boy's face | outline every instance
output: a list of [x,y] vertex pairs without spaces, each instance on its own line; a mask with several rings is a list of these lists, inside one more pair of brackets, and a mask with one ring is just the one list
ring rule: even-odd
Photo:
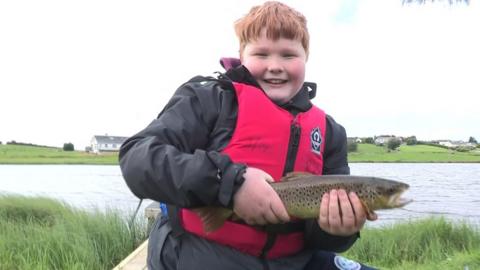
[[304,82],[305,75],[306,53],[300,41],[282,38],[275,41],[267,38],[265,29],[257,39],[247,43],[241,55],[242,64],[247,68],[262,88],[269,98],[278,104],[283,104],[289,101],[301,88]]

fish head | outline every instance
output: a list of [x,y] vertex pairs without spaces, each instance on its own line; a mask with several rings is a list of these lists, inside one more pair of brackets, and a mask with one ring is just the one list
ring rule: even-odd
[[402,194],[409,188],[408,184],[396,181],[379,179],[373,187],[374,191],[372,193],[373,196],[369,196],[371,200],[370,205],[370,209],[374,210],[377,209],[384,209],[397,208],[402,207],[413,201],[402,197]]

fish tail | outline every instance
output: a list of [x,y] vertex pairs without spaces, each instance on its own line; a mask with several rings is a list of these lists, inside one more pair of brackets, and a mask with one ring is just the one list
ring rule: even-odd
[[233,214],[233,211],[229,209],[220,207],[203,207],[197,208],[191,210],[199,216],[202,222],[204,231],[207,233],[210,233],[215,231],[222,227],[226,220],[230,218]]

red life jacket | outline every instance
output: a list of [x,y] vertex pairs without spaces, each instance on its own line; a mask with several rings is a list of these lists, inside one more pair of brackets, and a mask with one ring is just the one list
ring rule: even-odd
[[[238,104],[238,113],[236,127],[230,142],[222,152],[226,154],[236,163],[244,163],[248,166],[261,169],[270,174],[276,181],[280,181],[285,169],[289,147],[289,142],[294,142],[290,147],[297,147],[293,171],[308,172],[318,175],[322,174],[323,164],[323,150],[326,124],[325,113],[314,105],[308,111],[300,113],[295,116],[275,104],[266,96],[264,92],[255,87],[239,83],[234,83]],[[267,233],[245,224],[228,221],[219,229],[207,234],[203,231],[202,223],[197,214],[187,209],[182,209],[180,214],[184,229],[189,232],[215,242],[229,246],[254,256],[259,256],[267,241]],[[292,255],[302,250],[304,246],[304,233],[299,231],[290,233],[277,235],[275,242],[266,255],[270,259]]]

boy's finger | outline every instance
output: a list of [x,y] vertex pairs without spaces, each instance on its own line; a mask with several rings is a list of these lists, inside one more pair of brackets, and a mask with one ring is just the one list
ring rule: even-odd
[[358,221],[362,223],[365,221],[366,217],[366,212],[360,200],[356,194],[357,193],[351,192],[349,194],[349,198],[352,205],[355,216],[357,220]]
[[273,211],[271,208],[270,210],[265,213],[264,217],[267,222],[267,223],[271,224],[275,224],[280,223],[280,221],[279,219]]
[[322,196],[321,203],[319,213],[319,217],[318,222],[320,227],[325,230],[326,229],[329,227],[328,219],[329,213],[329,193],[327,192]]
[[277,195],[276,197],[272,202],[270,205],[270,209],[275,216],[277,220],[277,223],[282,222],[286,222],[290,221],[290,217],[283,203]]
[[329,226],[332,227],[337,227],[337,228],[341,226],[341,220],[340,213],[337,190],[331,190],[330,193],[329,199],[328,214]]
[[355,226],[356,224],[354,213],[352,207],[352,205],[347,194],[345,190],[341,189],[338,191],[339,203],[340,203],[341,215],[342,224],[348,229],[349,229]]

